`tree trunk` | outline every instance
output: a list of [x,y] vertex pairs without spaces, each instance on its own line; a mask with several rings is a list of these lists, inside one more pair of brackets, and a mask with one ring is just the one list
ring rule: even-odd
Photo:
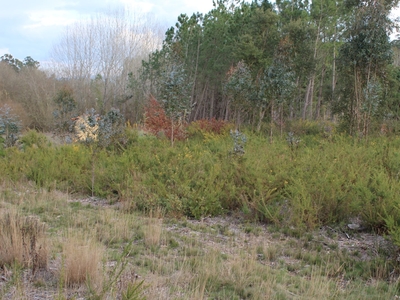
[[304,121],[307,117],[307,112],[309,104],[310,91],[311,85],[311,80],[310,80],[307,86],[306,96],[305,97],[303,111],[302,117]]
[[323,85],[326,70],[325,63],[322,68],[321,75],[320,83],[319,87],[318,98],[317,104],[315,112],[315,119],[319,119],[320,117],[320,113],[322,101]]
[[262,108],[260,108],[259,115],[259,120],[257,126],[257,132],[260,132],[262,124],[263,119],[265,115],[266,110]]
[[270,125],[270,143],[274,142],[273,141],[273,124],[274,120],[273,122],[274,108],[274,103],[272,100],[271,107],[271,114],[270,118],[271,116]]

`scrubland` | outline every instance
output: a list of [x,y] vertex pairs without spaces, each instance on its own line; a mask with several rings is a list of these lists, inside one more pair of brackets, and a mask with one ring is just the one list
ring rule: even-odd
[[329,124],[303,123],[294,127],[290,134],[270,136],[243,131],[241,141],[231,137],[228,124],[218,134],[192,125],[186,138],[171,145],[170,140],[146,134],[136,128],[127,128],[125,143],[106,148],[80,144],[56,144],[40,133],[29,131],[21,137],[19,146],[1,150],[0,165],[1,172],[0,261],[1,271],[0,294],[3,299],[161,299],[395,299],[400,293],[398,289],[399,204],[400,140],[395,134],[358,139],[337,133]]

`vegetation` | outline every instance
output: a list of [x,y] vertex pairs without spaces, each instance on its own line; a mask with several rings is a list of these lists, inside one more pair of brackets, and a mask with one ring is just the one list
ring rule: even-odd
[[[360,141],[341,134],[327,134],[321,124],[308,123],[292,124],[292,134],[270,143],[269,136],[246,132],[245,151],[235,154],[235,141],[226,129],[219,133],[208,130],[211,126],[197,125],[187,131],[192,133],[187,140],[177,142],[171,147],[170,139],[134,134],[124,150],[100,148],[95,163],[95,180],[92,186],[91,146],[86,144],[49,145],[41,134],[32,131],[20,139],[39,143],[26,143],[21,150],[7,148],[1,162],[3,184],[0,203],[4,210],[1,220],[15,236],[22,236],[20,243],[27,245],[26,254],[19,258],[20,247],[12,247],[10,243],[2,243],[5,253],[15,253],[15,258],[6,255],[2,264],[6,280],[0,287],[1,297],[10,299],[43,293],[59,298],[86,297],[100,299],[130,297],[125,299],[206,298],[241,299],[293,299],[298,297],[335,299],[394,298],[398,293],[397,276],[399,269],[397,260],[398,228],[398,196],[397,139],[379,136]],[[370,233],[374,231],[389,235],[387,239]],[[361,231],[351,229],[347,224],[358,225]],[[36,237],[23,236],[24,232],[36,233]],[[20,224],[14,230],[8,224]],[[88,197],[94,187],[95,197]],[[34,249],[28,241],[35,240]]]
[[400,227],[399,89],[400,85],[399,40],[390,41],[389,35],[397,25],[389,19],[389,14],[399,1],[278,1],[273,5],[267,1],[236,1],[218,0],[208,14],[179,15],[177,25],[168,29],[162,42],[155,29],[121,11],[95,17],[89,22],[72,25],[53,52],[59,63],[53,70],[42,70],[39,63],[28,56],[22,62],[9,54],[0,57],[0,242],[0,298],[18,299],[51,297],[55,299],[234,299],[333,299],[398,298]]
[[[134,128],[127,129],[130,137],[124,148],[98,148],[93,161],[93,144],[79,143],[54,146],[48,143],[42,135],[32,131],[20,139],[26,142],[21,149],[7,148],[0,162],[2,173],[1,181],[5,183],[3,206],[18,210],[22,214],[35,215],[47,224],[53,248],[44,247],[49,260],[57,264],[58,276],[48,288],[62,294],[84,284],[86,293],[103,297],[117,292],[117,282],[138,272],[152,272],[162,277],[177,271],[202,274],[199,278],[179,287],[186,296],[195,294],[202,298],[219,296],[225,299],[235,297],[262,298],[268,290],[271,298],[290,297],[291,293],[317,298],[322,293],[344,295],[334,287],[344,277],[347,283],[346,294],[349,299],[357,299],[357,285],[377,286],[365,283],[372,278],[381,284],[383,290],[375,290],[376,297],[392,296],[397,292],[393,275],[399,271],[396,257],[399,233],[398,172],[397,137],[372,136],[368,141],[329,132],[324,128],[333,124],[293,123],[288,137],[276,138],[272,144],[268,134],[230,132],[226,129],[218,130],[230,124],[202,121],[187,129],[190,135],[186,140],[178,141],[172,146],[168,139],[138,134]],[[272,231],[277,230],[277,237],[283,234],[291,246],[254,242],[246,251],[237,249],[234,238],[236,234],[223,227],[216,227],[218,233],[232,240],[222,254],[211,247],[208,251],[201,247],[203,240],[194,241],[181,234],[164,233],[165,227],[188,226],[193,218],[203,220],[234,213],[241,222],[240,232],[254,234],[255,240],[260,228],[258,222],[267,223]],[[335,244],[344,238],[350,241],[358,236],[346,225],[355,223],[364,231],[390,235],[391,242],[377,242],[366,260],[359,260],[357,250],[346,247],[339,249]],[[97,208],[66,200],[70,197],[82,197],[89,194],[108,199],[103,207]],[[135,286],[124,285],[127,292],[151,290],[163,282],[150,280],[148,274],[144,285],[137,281]],[[290,287],[289,272],[299,273],[297,287],[287,294],[277,286]],[[9,187],[28,184],[35,192],[12,191]],[[34,259],[42,248],[35,244],[26,250]],[[319,228],[323,228],[336,235],[326,242]],[[268,270],[274,274],[270,279],[264,277],[265,267],[264,260],[268,261]],[[40,263],[25,263],[25,267],[45,266],[42,253]],[[23,263],[16,252],[15,258],[9,258],[3,263],[11,266],[10,261]],[[333,254],[321,250],[321,243],[333,248]],[[288,256],[298,260],[294,266],[283,258]],[[165,292],[170,297],[179,291],[171,289]],[[311,290],[305,287],[309,283],[303,278],[311,278]],[[137,215],[138,210],[150,217],[144,218]],[[14,232],[24,232],[24,227],[17,227]],[[118,203],[118,210],[106,203]],[[94,205],[102,201],[98,198],[92,198]],[[298,238],[304,245],[297,249],[298,242]],[[319,290],[314,284],[323,285],[323,290]],[[21,243],[29,239],[22,234]],[[165,245],[169,250],[165,252],[160,245]],[[226,294],[219,294],[222,285]],[[63,197],[57,196],[60,191],[65,193]],[[205,253],[212,261],[204,260]],[[9,244],[11,249],[20,249]]]

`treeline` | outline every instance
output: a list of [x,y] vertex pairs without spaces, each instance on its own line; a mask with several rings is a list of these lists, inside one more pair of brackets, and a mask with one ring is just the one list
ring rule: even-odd
[[212,10],[206,14],[180,15],[175,26],[168,29],[163,39],[158,25],[151,20],[119,11],[95,17],[89,22],[76,24],[68,29],[53,51],[54,64],[52,70],[41,71],[35,61],[16,62],[11,56],[1,56],[0,73],[0,104],[10,103],[25,114],[26,126],[45,130],[52,129],[58,117],[58,125],[92,107],[102,113],[116,107],[133,123],[140,122],[150,95],[155,97],[172,120],[223,119],[250,126],[255,130],[283,128],[293,120],[339,120],[343,129],[353,135],[366,135],[373,129],[384,123],[390,128],[399,118],[400,74],[399,62],[400,42],[390,40],[390,35],[397,26],[389,17],[391,10],[397,6],[398,1],[321,0],[307,1],[298,0],[269,2],[256,0],[252,2],[217,0]]
[[340,119],[344,129],[350,133],[367,135],[374,122],[397,120],[399,116],[399,64],[393,64],[393,55],[398,53],[398,41],[390,42],[389,34],[397,25],[388,18],[391,10],[399,1],[333,1],[329,0],[301,1],[277,1],[275,6],[267,1],[242,2],[236,5],[229,1],[220,0],[215,3],[215,8],[206,15],[179,16],[177,24],[167,31],[162,49],[151,54],[149,60],[143,63],[141,78],[147,91],[163,102],[167,111],[187,113],[190,120],[211,118],[234,120],[238,124],[249,124],[260,130],[264,124],[283,127],[287,121],[298,119]]

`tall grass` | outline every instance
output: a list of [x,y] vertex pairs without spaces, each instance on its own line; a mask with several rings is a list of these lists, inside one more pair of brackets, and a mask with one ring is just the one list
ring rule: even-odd
[[66,272],[60,275],[65,281],[66,286],[82,285],[89,282],[100,290],[102,287],[102,278],[101,265],[104,251],[103,247],[87,237],[72,236],[71,235],[65,242],[63,248],[63,265],[61,267],[60,272]]
[[27,217],[20,215],[16,210],[3,210],[0,215],[0,266],[2,267],[17,264],[31,269],[33,273],[42,268],[46,268],[48,260],[48,246],[46,234],[46,226],[36,218],[32,217]]

